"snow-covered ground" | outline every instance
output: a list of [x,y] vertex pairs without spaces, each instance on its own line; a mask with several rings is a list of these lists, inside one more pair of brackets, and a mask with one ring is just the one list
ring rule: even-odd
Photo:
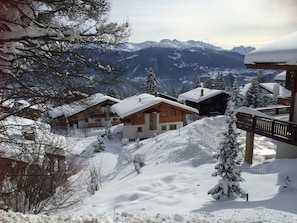
[[[76,158],[73,162],[78,166],[76,174],[69,179],[78,181],[77,195],[82,197],[81,202],[67,209],[36,216],[9,212],[0,212],[0,222],[297,222],[297,209],[296,205],[297,195],[297,184],[296,159],[274,160],[275,146],[272,140],[257,135],[255,139],[254,164],[250,165],[245,163],[241,164],[242,176],[245,180],[241,184],[242,188],[249,194],[249,200],[238,198],[231,200],[215,200],[206,192],[218,183],[219,177],[211,177],[216,161],[212,156],[217,150],[218,145],[222,139],[222,133],[226,125],[224,116],[218,116],[199,120],[181,129],[162,134],[149,139],[138,142],[132,142],[122,145],[120,137],[121,133],[121,126],[113,127],[114,138],[110,140],[104,137],[105,151],[100,153],[93,153],[99,131],[95,132],[86,138],[84,133],[77,132],[71,136],[67,137],[68,144]],[[90,168],[96,168],[100,173],[100,189],[93,195],[87,194]],[[145,155],[145,165],[141,169],[141,173],[137,174],[131,161],[136,154]],[[288,176],[293,180],[293,184],[284,189],[284,180]],[[245,139],[245,132],[241,132],[238,140],[244,149]]]

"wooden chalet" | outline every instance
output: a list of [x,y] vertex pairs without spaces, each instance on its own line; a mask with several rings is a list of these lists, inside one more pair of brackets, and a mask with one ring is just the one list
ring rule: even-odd
[[117,103],[121,101],[118,99],[98,93],[86,98],[69,104],[60,106],[53,109],[49,112],[49,114],[52,120],[52,126],[63,127],[67,127],[68,124],[70,128],[71,127],[85,128],[100,127],[107,127],[121,123],[120,122],[119,118],[116,114],[110,113],[110,107]]
[[256,69],[267,69],[282,70],[286,71],[286,82],[291,84],[291,99],[289,121],[284,121],[278,120],[273,117],[259,115],[257,114],[245,112],[239,112],[237,115],[237,127],[247,131],[246,140],[246,152],[245,159],[248,163],[252,163],[253,157],[253,142],[255,133],[261,135],[274,139],[277,145],[276,158],[297,158],[297,32],[294,32],[275,41],[263,47],[253,51],[246,55],[244,62],[247,68]]
[[[2,127],[6,129],[7,135],[3,139],[0,150],[0,188],[3,184],[5,179],[8,178],[13,181],[20,182],[23,180],[27,180],[42,183],[47,189],[41,194],[42,198],[46,198],[49,194],[53,192],[56,187],[66,181],[66,173],[67,169],[65,152],[66,144],[66,140],[63,136],[55,135],[50,132],[50,126],[44,123],[38,122],[24,118],[15,116],[9,116],[1,122]],[[10,193],[1,191],[0,194],[0,209],[4,199],[9,199]]]
[[211,89],[199,87],[194,89],[187,92],[183,93],[178,96],[178,101],[187,105],[188,106],[198,109],[199,111],[200,116],[207,116],[219,114],[224,114],[227,104],[228,99],[231,95],[227,92],[222,90]]
[[142,94],[125,99],[121,102],[112,106],[111,109],[112,111],[120,116],[121,120],[124,124],[123,133],[123,138],[126,138],[130,140],[141,139],[149,138],[156,134],[162,133],[171,130],[175,130],[180,128],[187,124],[187,120],[191,119],[190,115],[198,114],[198,110],[194,108],[187,106],[177,102],[160,97],[144,93]]

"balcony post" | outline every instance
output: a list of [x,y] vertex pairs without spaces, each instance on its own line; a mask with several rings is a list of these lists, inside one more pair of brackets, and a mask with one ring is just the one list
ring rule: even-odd
[[252,164],[253,159],[253,155],[254,141],[254,132],[247,131],[246,134],[246,142],[245,157],[245,161],[250,164]]

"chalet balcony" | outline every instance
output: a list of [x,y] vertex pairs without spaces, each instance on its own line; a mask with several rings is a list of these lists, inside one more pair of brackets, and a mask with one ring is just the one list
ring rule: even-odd
[[237,112],[237,127],[243,130],[264,136],[280,141],[293,145],[297,146],[297,123],[293,122],[279,120],[272,116],[267,115],[263,114],[263,116],[252,114],[245,113],[241,112]]

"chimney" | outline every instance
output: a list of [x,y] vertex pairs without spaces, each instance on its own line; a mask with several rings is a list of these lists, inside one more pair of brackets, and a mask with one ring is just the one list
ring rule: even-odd
[[200,96],[202,97],[204,95],[203,88],[201,90],[201,95]]

